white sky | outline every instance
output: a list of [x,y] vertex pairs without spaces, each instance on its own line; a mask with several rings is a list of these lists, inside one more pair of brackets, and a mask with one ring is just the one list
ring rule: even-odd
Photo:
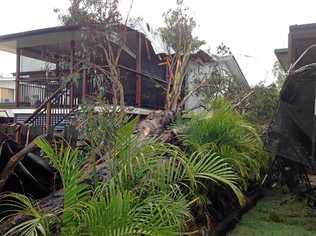
[[[192,9],[192,12],[197,21],[199,26],[196,34],[202,39],[206,40],[209,47],[215,52],[216,46],[223,42],[230,47],[232,51],[235,55],[248,81],[252,85],[264,80],[270,83],[273,79],[272,72],[272,65],[276,59],[273,50],[277,48],[287,47],[287,37],[289,25],[298,24],[312,23],[316,22],[316,1],[310,0],[302,0],[298,1],[290,0],[267,0],[263,1],[255,0],[186,0],[187,5]],[[67,0],[0,0],[0,35],[54,26],[58,25],[57,15],[53,11],[54,8],[66,8]],[[162,13],[169,8],[174,5],[175,0],[134,0],[132,16],[141,16],[154,28],[162,24]],[[10,54],[0,52],[0,73],[7,74],[15,70],[15,56]],[[123,0],[123,3],[129,4],[130,0]]]

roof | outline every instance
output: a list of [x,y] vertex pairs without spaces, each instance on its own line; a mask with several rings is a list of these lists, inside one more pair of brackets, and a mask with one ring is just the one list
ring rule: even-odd
[[52,43],[63,43],[80,38],[80,32],[81,26],[60,26],[56,27],[53,27],[28,31],[0,36],[0,50],[5,51],[11,53],[16,53],[16,48],[31,47],[39,45],[46,45]]
[[[289,64],[294,62],[308,47],[316,43],[316,23],[310,23],[312,24],[291,25],[289,28],[289,44],[290,48],[275,49],[274,52],[283,69],[286,71],[289,69]],[[316,58],[316,50],[312,49],[301,59],[299,64],[297,65],[298,67],[307,64],[314,63]]]
[[75,26],[61,26],[46,28],[34,30],[27,31],[16,33],[4,35],[0,36],[0,42],[8,41],[10,40],[14,40],[28,36],[33,36],[50,33],[54,33],[61,32],[78,30],[82,27],[77,25]]
[[[69,47],[71,46],[65,43],[69,42],[73,40],[78,42],[82,37],[82,33],[87,27],[80,25],[73,25],[71,26],[60,26],[40,29],[22,32],[0,36],[0,51],[3,51],[11,53],[16,53],[17,48],[23,48],[40,47],[44,45],[63,45]],[[135,57],[134,53],[127,47],[123,50],[133,57]],[[127,27],[128,32],[135,31],[133,28]],[[91,26],[97,29],[100,27],[98,26]],[[59,49],[63,49],[60,46]]]
[[12,81],[13,80],[14,82],[15,78],[16,77],[9,77],[1,75],[0,76],[0,81]]
[[15,89],[15,78],[13,77],[4,77],[0,75],[0,88],[13,89]]
[[289,27],[290,31],[297,31],[304,30],[315,29],[316,27],[316,23],[310,23],[308,24],[292,25]]
[[217,62],[226,66],[226,67],[232,75],[234,79],[236,79],[240,84],[246,88],[250,87],[249,86],[248,82],[245,77],[236,59],[232,54],[224,56],[211,55],[206,52],[203,50],[198,50],[197,52],[191,55],[191,59],[195,60],[199,59],[202,63],[212,63]]
[[198,50],[197,52],[191,55],[191,59],[194,60],[199,59],[204,63],[208,63],[215,62],[216,60],[215,58],[206,52],[202,50]]
[[222,56],[218,57],[218,61],[226,66],[232,75],[240,84],[246,88],[248,88],[250,87],[248,82],[239,65],[234,55],[225,55],[227,56]]
[[285,71],[287,71],[289,68],[288,52],[288,48],[283,48],[279,49],[275,49],[274,52],[279,62],[284,70]]

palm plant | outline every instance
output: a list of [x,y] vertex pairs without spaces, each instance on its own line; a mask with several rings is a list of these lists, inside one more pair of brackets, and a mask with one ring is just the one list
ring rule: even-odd
[[95,235],[169,235],[176,234],[182,231],[186,219],[188,219],[190,215],[186,199],[182,195],[172,196],[164,193],[156,194],[151,194],[142,200],[131,192],[127,191],[123,193],[119,191],[113,193],[107,198],[96,199],[90,202],[87,209],[83,215],[83,223],[87,226],[86,231]]
[[[135,133],[137,118],[121,125],[115,129],[110,126],[104,125],[104,133],[108,134],[108,126],[112,131],[107,141],[109,150],[106,158],[100,157],[110,170],[110,179],[105,182],[99,182],[93,185],[87,185],[83,179],[92,177],[86,175],[85,166],[93,164],[89,158],[81,158],[82,154],[78,149],[73,149],[67,145],[53,147],[43,138],[36,139],[35,143],[40,147],[49,161],[59,172],[62,179],[64,195],[64,204],[62,212],[50,212],[54,215],[61,215],[60,225],[62,235],[83,235],[88,234],[103,235],[173,235],[185,232],[187,223],[192,221],[191,210],[192,206],[198,202],[202,191],[207,192],[206,188],[210,184],[230,188],[240,201],[243,202],[243,196],[238,186],[239,177],[226,161],[213,152],[203,150],[199,150],[189,155],[176,146],[162,143],[156,140],[150,139],[139,141]],[[43,228],[47,236],[50,232],[50,221],[39,221],[39,228]],[[103,139],[102,131],[98,130],[98,137]],[[104,119],[111,119],[111,116],[98,116]],[[42,212],[36,218],[45,218]],[[99,154],[103,155],[104,149],[100,148]],[[18,213],[23,213],[25,209],[19,209]],[[108,121],[97,121],[106,124]],[[94,139],[94,146],[98,144]],[[13,228],[12,232],[19,228]],[[32,233],[38,232],[34,229]]]
[[205,150],[216,153],[233,167],[239,173],[244,184],[248,181],[248,178],[259,179],[261,169],[264,168],[267,157],[263,144],[256,130],[243,119],[239,114],[235,112],[230,104],[221,99],[218,99],[211,103],[209,111],[203,113],[198,116],[194,116],[189,120],[184,121],[180,119],[177,126],[181,137],[190,152]]
[[87,200],[89,200],[89,186],[83,182],[84,174],[83,168],[86,160],[78,158],[80,153],[78,149],[72,149],[69,145],[58,147],[53,148],[46,139],[42,138],[37,138],[34,142],[44,153],[46,157],[51,163],[59,172],[61,176],[63,185],[64,195],[64,204],[62,212],[62,220],[61,227],[63,235],[73,235],[79,232],[80,220],[79,213]]
[[58,218],[55,214],[43,211],[37,206],[36,202],[32,200],[24,195],[16,193],[5,193],[0,196],[1,206],[8,209],[1,213],[8,215],[0,220],[0,224],[3,224],[10,217],[14,217],[19,215],[23,215],[26,220],[19,224],[13,227],[2,236],[12,235],[31,236],[35,236],[39,235],[42,236],[46,236],[50,235],[50,227],[58,222]]

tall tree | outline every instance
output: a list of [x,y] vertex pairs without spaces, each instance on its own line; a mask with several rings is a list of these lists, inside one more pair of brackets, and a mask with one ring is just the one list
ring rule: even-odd
[[162,39],[165,44],[169,54],[166,59],[166,63],[168,70],[168,82],[166,94],[166,102],[165,109],[176,113],[179,110],[181,102],[181,92],[183,87],[183,83],[188,70],[188,65],[191,54],[201,47],[205,42],[194,36],[193,33],[197,25],[195,19],[190,14],[189,9],[184,6],[183,0],[177,0],[177,5],[175,9],[170,9],[163,14],[164,20],[164,26],[159,28],[159,31]]
[[88,26],[83,34],[83,40],[81,43],[81,50],[78,54],[81,60],[80,65],[93,72],[103,85],[109,85],[112,96],[112,104],[124,107],[124,89],[120,79],[120,73],[119,62],[122,52],[126,47],[127,29],[128,15],[124,21],[119,9],[119,0],[70,0],[70,6],[65,14],[56,9],[60,20],[64,25],[79,25]]

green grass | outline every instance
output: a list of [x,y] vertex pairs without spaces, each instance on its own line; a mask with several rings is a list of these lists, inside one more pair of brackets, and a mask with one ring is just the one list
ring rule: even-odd
[[300,199],[291,195],[274,192],[275,193],[267,193],[265,197],[257,203],[257,204],[253,209],[243,216],[240,222],[236,227],[229,235],[232,236],[316,236],[316,211],[308,207],[306,203],[306,199]]

